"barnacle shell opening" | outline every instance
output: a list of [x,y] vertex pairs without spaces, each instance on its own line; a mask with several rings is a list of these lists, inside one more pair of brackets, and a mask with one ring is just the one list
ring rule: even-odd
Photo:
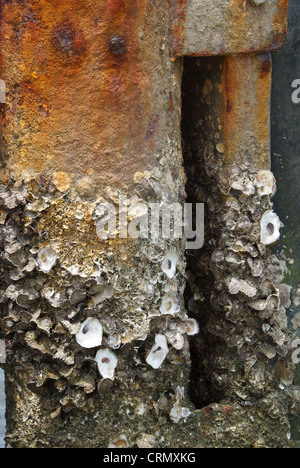
[[159,369],[165,360],[169,352],[167,341],[167,339],[164,335],[158,334],[155,338],[155,345],[153,346],[146,359],[146,362],[154,369]]
[[110,442],[108,448],[128,448],[129,446],[128,440],[127,440],[126,436],[122,435],[121,435],[117,437]]
[[164,259],[162,263],[162,270],[167,276],[170,279],[174,278],[176,271],[178,260],[178,255],[175,253],[168,253]]
[[95,359],[98,365],[98,368],[100,373],[104,379],[109,379],[113,380],[115,372],[115,370],[118,364],[118,359],[116,355],[111,351],[107,349],[102,349],[97,352],[96,357]]
[[258,188],[258,192],[260,196],[260,197],[265,196],[274,196],[276,192],[276,180],[273,173],[270,171],[260,171],[256,176],[255,183],[256,181],[256,185]]
[[185,321],[186,329],[186,331],[187,335],[192,336],[197,335],[199,332],[199,323],[194,319],[189,319]]
[[177,295],[174,293],[168,293],[163,297],[162,302],[160,309],[161,314],[166,315],[174,315],[180,311],[180,307]]
[[280,237],[280,233],[281,223],[279,217],[272,211],[267,211],[263,216],[261,220],[261,243],[265,245],[270,245],[276,242]]
[[85,320],[82,324],[79,331],[76,335],[76,340],[79,345],[83,347],[88,349],[97,347],[102,344],[103,334],[103,328],[101,324],[98,319],[89,317],[86,321]]
[[50,247],[46,247],[39,250],[37,254],[36,261],[37,267],[39,271],[41,271],[45,273],[49,273],[55,265],[57,261],[57,255],[54,249]]

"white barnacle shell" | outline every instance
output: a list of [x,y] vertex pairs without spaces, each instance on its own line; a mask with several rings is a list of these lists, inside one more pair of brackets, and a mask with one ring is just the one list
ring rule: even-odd
[[39,250],[37,254],[36,261],[38,270],[43,272],[45,273],[49,273],[57,262],[57,255],[55,251],[52,247],[47,247]]
[[170,417],[172,421],[176,424],[178,424],[179,423],[181,419],[185,419],[189,417],[191,414],[190,410],[188,408],[182,407],[182,405],[184,394],[184,388],[182,387],[177,387],[176,396],[176,401],[170,413]]
[[250,297],[255,297],[257,293],[257,289],[247,281],[235,277],[233,278],[232,278],[228,286],[228,287],[230,294],[235,295],[242,293],[247,296]]
[[118,359],[116,355],[111,351],[107,349],[100,349],[97,353],[95,359],[98,365],[98,368],[100,373],[104,379],[109,379],[113,380],[116,368],[118,363]]
[[185,321],[186,331],[187,335],[192,336],[197,335],[199,332],[199,324],[196,319],[191,318]]
[[120,449],[129,448],[129,444],[127,439],[125,435],[120,435],[112,440],[109,444],[108,448],[118,448]]
[[276,213],[270,210],[266,212],[263,216],[261,220],[261,243],[265,245],[270,245],[276,242],[280,237],[280,233],[281,223],[279,218]]
[[166,331],[166,336],[169,343],[174,348],[178,350],[182,350],[184,346],[185,342],[184,337],[180,332],[168,331],[167,333]]
[[256,176],[255,182],[258,189],[258,193],[260,197],[267,196],[271,196],[275,195],[276,191],[276,180],[272,172],[270,171],[260,171]]
[[91,349],[99,346],[102,344],[103,334],[103,328],[101,324],[98,319],[89,317],[85,322],[83,322],[78,333],[76,335],[76,340],[79,345],[85,348]]
[[169,294],[165,294],[162,300],[161,306],[160,309],[161,314],[166,315],[174,315],[180,311],[180,306],[179,304],[177,295],[174,293],[167,293]]
[[175,252],[173,253],[168,253],[165,257],[162,263],[162,271],[171,279],[175,277],[178,260],[178,256]]
[[266,0],[252,0],[252,3],[257,6],[259,6],[265,3]]
[[155,343],[151,350],[150,351],[146,359],[147,364],[148,364],[154,369],[159,369],[165,360],[169,352],[168,344],[167,343],[167,339],[164,335],[160,334],[158,334],[155,338]]
[[110,348],[115,350],[120,348],[122,344],[122,340],[121,336],[117,333],[113,333],[109,335],[107,342]]

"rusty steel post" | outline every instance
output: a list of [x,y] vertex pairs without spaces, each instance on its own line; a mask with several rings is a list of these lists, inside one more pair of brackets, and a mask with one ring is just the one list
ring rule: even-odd
[[[1,104],[1,275],[2,331],[6,338],[7,443],[14,447],[181,447],[224,446],[285,446],[289,426],[287,404],[278,387],[279,361],[268,362],[265,351],[273,329],[281,333],[277,346],[287,346],[281,328],[277,289],[269,277],[270,257],[259,239],[259,220],[270,207],[270,198],[257,199],[256,173],[270,168],[269,108],[270,104],[271,62],[268,52],[285,44],[288,0],[267,0],[260,6],[249,0],[190,1],[122,0],[47,0],[33,1],[13,0],[1,3],[0,46],[0,78],[6,82],[6,104]],[[211,384],[223,392],[218,404],[195,410],[189,398],[190,358],[188,337],[196,323],[189,320],[184,306],[185,272],[184,241],[180,239],[123,238],[116,230],[109,240],[100,239],[96,229],[105,202],[116,206],[123,200],[116,215],[120,220],[124,207],[129,209],[128,221],[134,219],[146,203],[184,203],[186,178],[181,147],[181,100],[182,56],[218,56],[217,66],[210,65],[207,79],[195,95],[208,111],[201,138],[211,197],[208,201],[210,228],[215,210],[219,210],[216,225],[223,238],[212,235],[211,270],[216,287],[212,300],[211,324],[201,331],[199,360],[203,349],[212,342],[211,360],[203,358]],[[235,197],[253,229],[241,228],[243,241],[230,232],[231,245],[226,237]],[[235,307],[242,313],[233,323],[246,326],[245,355],[232,338],[242,330],[230,330],[220,312]],[[94,348],[82,345],[92,319],[101,329],[101,338]],[[236,241],[243,259],[229,279],[228,252]],[[162,366],[151,366],[149,355],[166,350]],[[166,300],[176,301],[174,315],[162,311]],[[266,389],[260,381],[263,364],[267,368]],[[224,358],[227,379],[217,365]],[[101,365],[113,365],[113,370],[99,372]],[[245,265],[261,273],[250,277]],[[253,310],[259,311],[260,317],[252,320]],[[95,355],[103,357],[98,369]],[[225,262],[215,263],[219,253]],[[219,327],[229,334],[224,338]],[[204,330],[211,336],[207,343]]]

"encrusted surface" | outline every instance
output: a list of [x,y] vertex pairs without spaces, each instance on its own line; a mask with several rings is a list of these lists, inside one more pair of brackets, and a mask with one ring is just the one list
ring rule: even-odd
[[[244,108],[241,126],[235,125],[236,136],[242,144],[238,146],[238,139],[226,138],[232,127],[225,124],[232,119],[232,106],[220,114],[212,111],[223,106],[224,95],[218,92],[227,74],[227,58],[215,58],[195,61],[186,60],[186,77],[193,77],[197,86],[184,85],[184,153],[188,180],[187,191],[189,200],[193,199],[206,204],[206,246],[199,254],[191,252],[188,261],[189,288],[187,294],[189,313],[200,321],[200,334],[193,346],[194,361],[192,366],[193,384],[191,391],[193,401],[202,406],[212,401],[239,401],[242,406],[252,406],[254,402],[263,405],[268,416],[258,431],[258,439],[264,440],[270,436],[272,418],[278,419],[282,437],[280,443],[280,433],[274,434],[278,445],[289,443],[284,438],[287,434],[289,407],[296,405],[292,389],[294,367],[291,357],[291,338],[288,332],[284,298],[280,291],[286,291],[284,285],[280,285],[283,275],[284,267],[265,245],[261,243],[261,219],[272,207],[270,194],[261,195],[261,184],[257,174],[267,161],[261,163],[259,146],[255,152],[255,126],[251,125],[252,118],[251,105]],[[239,147],[239,158],[227,158],[228,148]],[[250,125],[246,139],[240,132],[246,120]],[[252,57],[244,60],[256,60],[259,64],[261,59]],[[265,125],[266,136],[268,126],[266,120]]]
[[242,53],[250,53],[254,51],[274,50],[280,47],[285,43],[287,31],[287,18],[288,0],[267,0],[260,5],[255,4],[253,0],[200,0],[170,0],[173,54],[178,55],[192,55],[196,56],[219,55]]
[[[186,282],[184,244],[182,240],[120,239],[101,240],[97,234],[97,222],[101,215],[101,202],[116,204],[127,195],[129,219],[135,214],[139,202],[183,203],[185,199],[185,176],[182,163],[180,135],[180,105],[181,61],[172,59],[167,5],[163,2],[110,0],[95,2],[77,0],[28,2],[13,0],[2,5],[1,45],[3,76],[7,84],[7,107],[2,106],[3,118],[2,165],[0,193],[1,269],[1,316],[7,351],[6,366],[8,443],[15,447],[106,447],[110,446],[167,447],[286,447],[289,429],[288,413],[295,410],[296,400],[288,397],[293,368],[289,366],[289,344],[284,309],[280,307],[278,277],[280,267],[260,240],[260,220],[271,207],[269,195],[261,197],[261,185],[257,185],[257,173],[269,169],[269,94],[271,63],[268,56],[233,57],[195,66],[204,73],[191,83],[202,110],[196,109],[196,137],[186,159],[188,197],[207,204],[209,241],[205,250],[192,257],[193,274],[187,274],[192,294],[188,303],[192,315],[200,321],[200,338],[193,341],[194,361],[192,368],[188,336],[198,332],[198,322],[189,320],[183,298]],[[89,334],[85,324],[88,318],[97,319],[103,332],[101,345],[91,348],[79,345],[78,333]],[[189,380],[193,381],[193,402],[204,409],[196,411],[189,398]]]

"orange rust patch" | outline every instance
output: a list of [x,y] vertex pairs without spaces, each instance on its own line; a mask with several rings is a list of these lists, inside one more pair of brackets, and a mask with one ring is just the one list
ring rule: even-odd
[[265,55],[260,56],[261,65],[260,68],[260,78],[263,79],[270,75],[270,74],[272,70],[272,63],[270,59],[269,55]]
[[248,26],[247,21],[245,6],[245,2],[240,0],[231,0],[227,15],[228,19],[227,21],[230,26],[229,32],[230,36],[227,46],[228,49],[241,50],[240,43]]
[[261,168],[269,169],[270,161],[270,151],[269,147],[270,135],[270,115],[269,111],[271,82],[271,59],[269,54],[259,56],[255,55],[249,55],[229,56],[224,59],[222,82],[222,86],[224,90],[220,104],[219,114],[222,122],[222,136],[225,148],[225,160],[226,164],[236,164],[236,158],[240,158],[240,150],[241,146],[249,147],[249,140],[246,139],[251,135],[254,135],[257,147],[250,150],[248,154],[253,153],[251,163],[255,166]]
[[83,32],[79,29],[67,18],[66,18],[53,30],[52,35],[52,41],[53,45],[61,55],[63,60],[66,64],[81,65],[84,58],[85,53],[87,49],[86,42]]
[[186,9],[187,4],[187,0],[174,0],[176,1],[171,0],[171,5],[169,1],[171,25],[172,23],[172,50],[175,56],[180,55],[184,44],[185,29]]
[[[85,176],[87,168],[93,168],[89,183],[96,188],[101,185],[130,186],[136,172],[142,168],[151,170],[156,161],[152,159],[153,147],[145,140],[152,117],[155,113],[153,95],[155,63],[161,63],[157,53],[162,40],[153,30],[150,15],[157,15],[148,0],[102,0],[96,4],[91,0],[60,0],[32,2],[11,1],[3,6],[1,50],[5,59],[2,77],[9,85],[4,131],[11,167],[17,178],[22,179],[26,170],[34,172],[49,172],[53,170],[68,173],[71,182]],[[156,131],[149,140],[156,144]],[[147,42],[140,37],[147,37]]]
[[286,35],[287,31],[288,23],[288,12],[289,0],[280,0],[278,8],[278,12],[274,20],[274,28],[277,34],[284,35]]

